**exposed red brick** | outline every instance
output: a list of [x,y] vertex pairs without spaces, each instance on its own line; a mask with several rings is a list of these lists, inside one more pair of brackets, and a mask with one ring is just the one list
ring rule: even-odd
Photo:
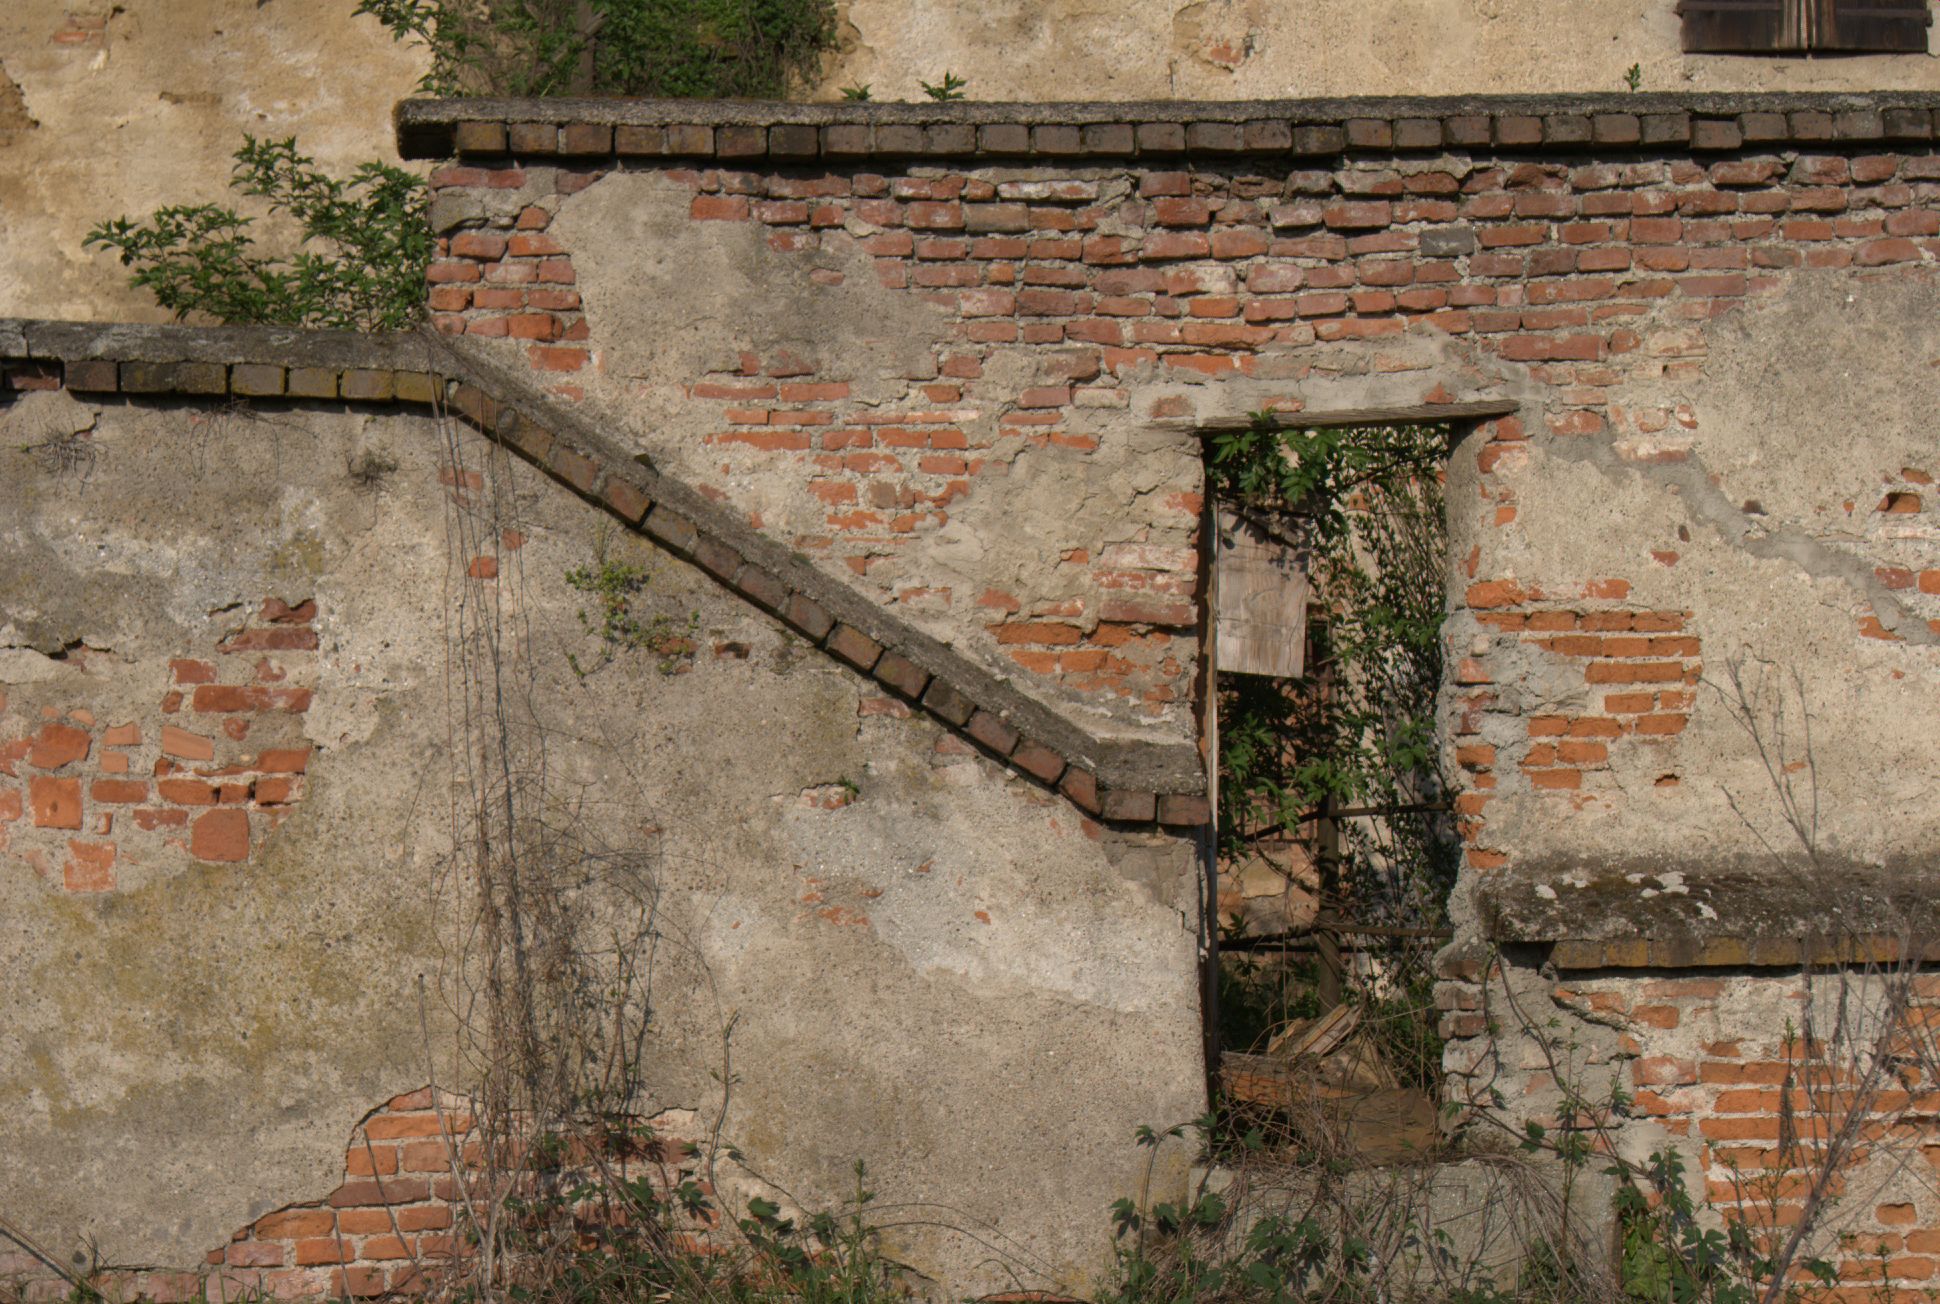
[[224,808],[209,811],[196,817],[191,827],[190,854],[199,860],[215,862],[238,862],[248,859],[250,847],[249,818],[242,810]]
[[30,765],[43,770],[57,770],[73,762],[85,759],[91,750],[92,740],[88,731],[68,725],[51,723],[42,726],[36,736],[27,758]]
[[264,600],[260,612],[260,618],[278,624],[307,624],[314,620],[319,612],[315,599],[305,599],[293,607],[277,597]]
[[34,776],[29,781],[28,802],[32,815],[32,823],[37,827],[78,831],[82,825],[82,792],[80,779]]
[[111,804],[131,804],[146,801],[148,797],[148,785],[145,781],[98,779],[91,784],[89,796],[96,802]]
[[68,858],[63,868],[64,887],[67,891],[93,893],[113,890],[116,884],[115,871],[117,848],[113,843],[105,843],[68,840]]

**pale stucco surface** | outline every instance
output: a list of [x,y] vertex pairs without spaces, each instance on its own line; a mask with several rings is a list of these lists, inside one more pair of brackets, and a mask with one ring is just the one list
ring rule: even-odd
[[[202,655],[266,595],[318,601],[315,702],[300,723],[312,754],[303,798],[243,865],[198,864],[179,846],[125,843],[115,891],[71,894],[18,854],[48,832],[19,825],[0,865],[0,1147],[7,1156],[8,1214],[61,1254],[93,1243],[106,1263],[190,1265],[259,1213],[330,1195],[352,1124],[395,1092],[468,1075],[451,1037],[465,967],[466,878],[451,863],[452,802],[465,799],[468,716],[451,697],[481,665],[460,621],[484,616],[501,634],[520,774],[546,773],[544,813],[613,864],[641,867],[658,903],[652,942],[635,952],[655,978],[641,1107],[720,1110],[723,1030],[731,1025],[732,1090],[723,1131],[757,1169],[813,1207],[839,1201],[860,1158],[899,1223],[890,1246],[952,1296],[1027,1281],[1080,1289],[1104,1260],[1108,1204],[1136,1175],[1135,1126],[1194,1117],[1204,1105],[1198,993],[1199,884],[1189,840],[1101,838],[1068,803],[974,754],[938,752],[939,724],[859,711],[881,692],[690,569],[628,536],[607,535],[605,556],[649,571],[635,614],[665,617],[698,645],[690,668],[633,652],[595,670],[602,647],[577,616],[591,601],[564,578],[600,555],[603,519],[557,486],[458,442],[483,484],[457,502],[440,431],[425,419],[377,414],[82,405],[58,393],[27,396],[2,413],[0,738],[34,733],[46,707],[141,725],[140,776],[163,723],[211,729],[209,716],[163,713],[172,656]],[[523,536],[494,585],[467,582],[470,556],[507,528]],[[87,430],[92,461],[64,469],[17,447]],[[363,451],[397,464],[364,486],[346,468]]]
[[[167,321],[146,292],[130,289],[115,254],[84,248],[85,235],[97,224],[123,215],[137,218],[171,204],[224,203],[252,216],[262,211],[228,190],[232,159],[246,132],[262,140],[296,136],[300,148],[331,174],[345,177],[362,161],[398,161],[389,129],[390,105],[413,91],[424,66],[420,52],[395,43],[374,18],[353,16],[355,0],[84,0],[14,0],[0,8],[0,309],[0,313],[49,318]],[[101,40],[59,42],[71,15],[80,20],[106,19]]]
[[875,99],[922,99],[922,82],[939,83],[947,70],[967,81],[966,94],[975,99],[1218,99],[1417,94],[1429,95],[1621,90],[1629,67],[1639,65],[1644,90],[1841,90],[1930,88],[1940,84],[1940,61],[1921,55],[1767,59],[1683,54],[1674,0],[1319,0],[1294,5],[1268,0],[849,0],[844,49],[824,77],[821,98],[835,98],[843,86],[867,84]]

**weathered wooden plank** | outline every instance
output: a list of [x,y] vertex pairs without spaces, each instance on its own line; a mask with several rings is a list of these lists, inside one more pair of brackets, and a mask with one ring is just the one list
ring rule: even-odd
[[1684,50],[1691,52],[1799,52],[1813,50],[1926,52],[1931,18],[1927,0],[1681,0],[1679,11],[1683,18]]
[[1682,0],[1677,9],[1682,17],[1683,49],[1687,52],[1756,52],[1807,49],[1806,14],[1807,6],[1804,0]]
[[1820,28],[1819,48],[1859,51],[1927,53],[1931,14],[1927,0],[1816,0],[1829,9]]
[[[1511,400],[1481,400],[1470,402],[1415,406],[1306,412],[1277,416],[1274,427],[1281,429],[1310,429],[1397,424],[1440,424],[1446,422],[1476,420],[1511,415],[1520,410],[1520,404]],[[1252,426],[1252,416],[1168,420],[1155,423],[1164,428],[1192,430],[1207,434],[1249,430]]]
[[1229,509],[1220,508],[1215,515],[1215,668],[1220,672],[1295,678],[1303,674],[1309,580],[1298,548]]

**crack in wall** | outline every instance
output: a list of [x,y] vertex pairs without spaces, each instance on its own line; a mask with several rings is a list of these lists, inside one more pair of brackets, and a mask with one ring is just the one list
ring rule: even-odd
[[1881,625],[1909,645],[1940,646],[1940,635],[1906,607],[1875,575],[1875,562],[1841,550],[1802,531],[1789,528],[1761,529],[1751,522],[1742,506],[1735,505],[1697,450],[1689,450],[1680,461],[1643,463],[1626,459],[1608,442],[1560,438],[1548,445],[1546,452],[1564,461],[1590,465],[1614,481],[1624,475],[1667,488],[1677,496],[1691,525],[1715,529],[1724,542],[1759,560],[1787,562],[1815,580],[1833,580],[1845,583],[1867,599]]

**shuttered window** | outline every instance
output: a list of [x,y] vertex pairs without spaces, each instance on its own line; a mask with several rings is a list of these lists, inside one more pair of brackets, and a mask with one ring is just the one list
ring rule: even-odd
[[1681,0],[1677,8],[1683,19],[1683,41],[1686,52],[1751,53],[1802,53],[1818,51],[1927,52],[1930,17],[1928,0]]

